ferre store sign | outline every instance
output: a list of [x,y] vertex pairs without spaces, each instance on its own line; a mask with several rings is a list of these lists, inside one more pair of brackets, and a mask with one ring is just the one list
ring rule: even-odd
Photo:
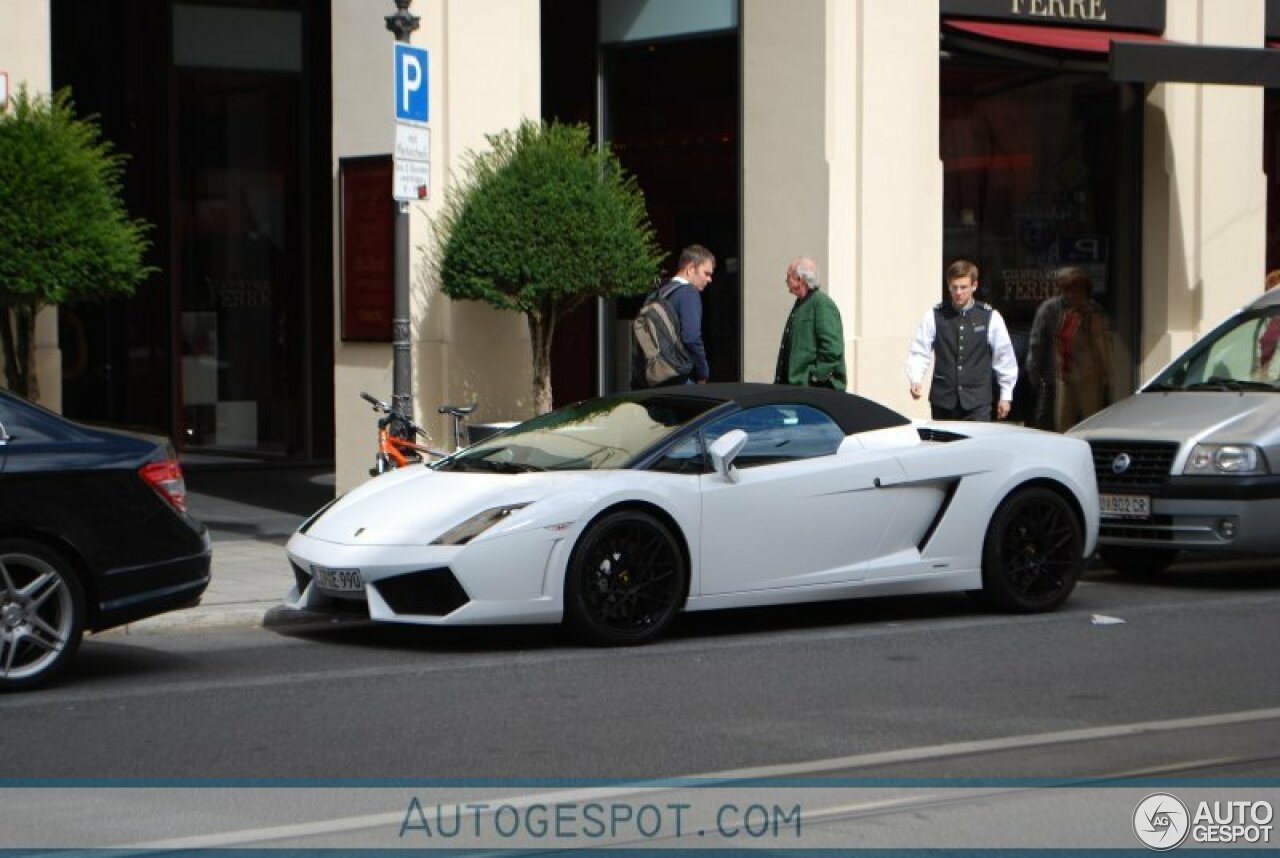
[[945,17],[997,20],[1016,23],[1099,28],[1156,33],[1163,33],[1165,26],[1165,0],[940,0],[940,13]]

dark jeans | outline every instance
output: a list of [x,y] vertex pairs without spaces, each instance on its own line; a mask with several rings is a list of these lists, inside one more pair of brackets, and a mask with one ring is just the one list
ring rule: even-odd
[[967,411],[959,407],[953,408],[947,408],[931,403],[931,415],[933,420],[947,420],[988,422],[992,421],[992,404],[988,403]]

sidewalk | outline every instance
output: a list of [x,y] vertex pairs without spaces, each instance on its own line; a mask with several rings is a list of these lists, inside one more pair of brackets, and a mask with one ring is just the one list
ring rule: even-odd
[[332,468],[258,466],[216,470],[184,465],[190,513],[208,526],[213,546],[211,580],[199,606],[149,618],[103,634],[146,633],[200,628],[261,626],[265,613],[278,604],[294,582],[283,546],[306,517],[335,496]]

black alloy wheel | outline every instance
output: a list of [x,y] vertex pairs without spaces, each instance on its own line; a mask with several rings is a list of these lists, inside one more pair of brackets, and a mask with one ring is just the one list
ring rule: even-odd
[[1034,486],[1017,490],[1003,501],[993,517],[986,533],[983,554],[983,594],[990,602],[1003,609],[1016,612],[1036,612],[1052,610],[1062,604],[1074,589],[1082,568],[1083,530],[1070,505],[1057,493],[1049,488]]
[[21,690],[48,681],[64,668],[78,647],[83,634],[85,618],[84,596],[80,582],[65,557],[41,545],[24,540],[0,540],[0,691]]
[[565,616],[571,628],[590,643],[611,646],[645,644],[659,637],[673,621],[685,597],[687,572],[682,550],[670,528],[652,514],[634,510],[622,510],[608,514],[591,525],[577,544],[569,563],[565,589]]
[[1152,549],[1118,546],[1104,546],[1099,549],[1100,557],[1107,566],[1121,575],[1133,577],[1153,577],[1165,571],[1174,561],[1178,552],[1172,549]]

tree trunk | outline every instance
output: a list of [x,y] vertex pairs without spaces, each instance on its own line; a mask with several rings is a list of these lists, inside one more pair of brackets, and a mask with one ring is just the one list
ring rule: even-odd
[[0,341],[3,351],[6,385],[10,391],[34,400],[38,396],[33,372],[34,338],[34,312],[21,306],[11,306],[3,309],[3,313],[0,317]]
[[16,393],[22,392],[19,388],[19,370],[14,343],[13,328],[13,308],[5,307],[0,315],[0,347],[2,347],[6,385],[7,389]]
[[36,340],[35,331],[38,308],[32,307],[24,307],[19,310],[20,327],[18,345],[23,356],[23,373],[25,377],[26,396],[33,401],[40,402],[40,392],[35,358],[36,346]]
[[549,309],[539,313],[531,313],[527,315],[531,339],[532,363],[532,387],[533,401],[536,415],[542,415],[552,410],[551,359],[551,347],[555,318],[554,312]]

